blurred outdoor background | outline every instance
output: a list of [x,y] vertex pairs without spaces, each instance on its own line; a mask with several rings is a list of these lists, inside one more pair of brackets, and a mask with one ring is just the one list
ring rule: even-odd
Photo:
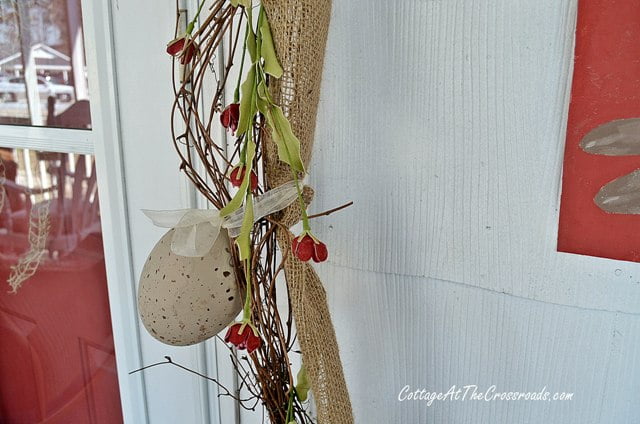
[[46,126],[85,129],[90,128],[89,97],[83,41],[80,0],[0,0],[0,124]]

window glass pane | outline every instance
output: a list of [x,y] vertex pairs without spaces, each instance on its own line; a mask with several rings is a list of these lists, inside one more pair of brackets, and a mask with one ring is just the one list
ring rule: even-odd
[[0,423],[121,423],[122,419],[106,280],[94,162],[92,156],[5,149],[0,149],[0,271]]
[[89,97],[84,49],[80,0],[0,0],[0,124],[29,125],[84,129],[90,129]]

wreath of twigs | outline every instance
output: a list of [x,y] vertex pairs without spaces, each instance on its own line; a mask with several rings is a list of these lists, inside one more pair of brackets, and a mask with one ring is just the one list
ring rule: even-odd
[[[245,36],[246,16],[242,8],[233,7],[227,0],[215,0],[210,7],[208,16],[202,20],[199,27],[193,32],[191,40],[199,45],[199,54],[186,66],[174,66],[173,81],[175,99],[172,109],[172,138],[181,162],[180,168],[204,197],[217,209],[222,209],[231,199],[228,175],[240,156],[241,137],[228,144],[222,135],[218,141],[213,135],[220,129],[214,123],[223,106],[224,92],[237,49]],[[253,322],[262,338],[263,344],[249,356],[248,369],[232,354],[232,363],[250,395],[243,399],[224,388],[225,394],[234,397],[243,408],[254,410],[257,402],[264,404],[271,423],[286,423],[287,417],[296,419],[299,424],[312,422],[297,397],[291,395],[294,388],[294,374],[291,368],[289,356],[292,352],[295,340],[290,303],[283,316],[278,307],[276,284],[288,252],[283,252],[281,259],[277,253],[276,234],[277,222],[267,217],[258,221],[253,227],[250,275],[253,289],[252,315]],[[257,146],[253,169],[258,171],[260,184],[257,193],[269,186],[262,164],[265,119],[260,116],[250,129]],[[237,283],[242,290],[246,287],[244,269],[232,240],[231,249]],[[218,65],[216,60],[223,44],[227,50],[224,64]],[[180,31],[179,9],[176,3],[176,36]]]

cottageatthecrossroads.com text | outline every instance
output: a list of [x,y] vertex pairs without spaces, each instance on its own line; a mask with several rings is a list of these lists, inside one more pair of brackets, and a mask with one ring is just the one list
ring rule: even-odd
[[546,386],[539,391],[533,392],[507,391],[498,391],[495,385],[491,385],[485,390],[480,390],[477,385],[452,386],[445,392],[429,391],[423,388],[415,389],[406,384],[400,391],[397,398],[399,402],[410,401],[420,401],[425,402],[427,406],[431,406],[436,401],[442,402],[449,401],[483,401],[487,402],[500,401],[568,401],[573,399],[574,393],[570,392],[556,392],[552,393],[548,391]]

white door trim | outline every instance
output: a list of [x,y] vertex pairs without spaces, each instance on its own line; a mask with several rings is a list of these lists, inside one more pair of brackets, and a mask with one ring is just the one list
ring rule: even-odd
[[98,179],[105,259],[121,401],[125,423],[143,424],[148,422],[147,406],[143,373],[129,375],[129,371],[141,367],[140,335],[137,319],[136,288],[132,264],[128,220],[125,178],[122,162],[122,151],[118,109],[118,100],[112,32],[111,2],[107,0],[82,1],[88,75],[91,100],[92,134]]
[[[2,132],[0,135],[0,143],[3,147],[21,149],[28,149],[67,153],[94,154],[94,136],[93,131],[87,130],[42,127],[2,125]],[[95,106],[92,98],[91,103],[91,108]]]

